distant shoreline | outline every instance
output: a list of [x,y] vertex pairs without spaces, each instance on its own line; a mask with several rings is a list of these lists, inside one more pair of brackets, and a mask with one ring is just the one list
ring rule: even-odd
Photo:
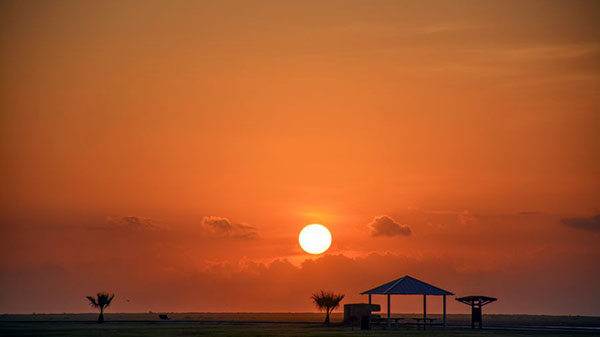
[[[292,311],[242,311],[220,312],[190,311],[160,311],[145,312],[107,312],[106,315],[150,315],[162,313],[181,314],[212,315],[238,315],[242,314],[255,315],[321,315],[322,313],[317,311],[311,312],[304,312],[300,311],[296,312]],[[577,317],[600,318],[600,316],[579,314],[535,314],[513,313],[484,313],[485,316],[534,316],[563,317]],[[11,315],[97,315],[97,312],[90,311],[88,312],[43,312],[21,313],[0,313],[0,316]],[[419,315],[423,313],[415,312],[413,313],[394,313],[394,316]],[[470,315],[470,313],[449,313],[446,315],[451,316]],[[332,313],[332,315],[343,315],[342,310]],[[442,314],[432,313],[427,315],[437,316]]]
[[[143,313],[113,313],[109,312],[105,314],[107,321],[120,322],[145,322],[160,321],[158,314],[167,314],[170,322],[185,322],[239,323],[320,323],[323,319],[323,313],[315,312],[181,312],[155,311]],[[533,326],[557,326],[600,327],[600,316],[564,315],[505,314],[484,314],[484,326],[508,327]],[[24,314],[0,314],[0,322],[94,322],[97,318],[97,313],[91,312],[87,313],[46,313]],[[457,326],[470,325],[470,313],[447,314],[448,324]],[[404,317],[408,323],[415,317],[420,317],[422,313],[405,313],[401,314],[393,314],[393,317]],[[332,314],[332,322],[341,322],[343,318],[343,312],[339,311]],[[441,314],[431,313],[427,317],[441,319]],[[386,313],[380,313],[383,317]]]

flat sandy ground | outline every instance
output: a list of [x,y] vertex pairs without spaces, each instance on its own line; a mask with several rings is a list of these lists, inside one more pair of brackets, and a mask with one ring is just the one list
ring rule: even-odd
[[[323,318],[323,314],[303,313],[167,313],[171,320],[161,322],[155,314],[106,314],[106,324],[95,324],[96,314],[47,314],[25,315],[0,315],[0,336],[149,336],[343,336],[391,336],[395,335],[408,336],[473,336],[600,336],[600,317],[516,315],[484,315],[487,328],[483,330],[471,330],[468,326],[469,315],[448,315],[449,329],[443,330],[438,327],[424,331],[418,330],[413,326],[404,326],[396,330],[383,330],[380,326],[372,331],[361,331],[356,328],[339,325],[343,315],[338,313],[332,317],[333,324],[327,328],[320,323]],[[412,317],[419,317],[419,314],[410,315],[402,315],[406,322],[412,322]],[[431,315],[436,319],[440,315]]]

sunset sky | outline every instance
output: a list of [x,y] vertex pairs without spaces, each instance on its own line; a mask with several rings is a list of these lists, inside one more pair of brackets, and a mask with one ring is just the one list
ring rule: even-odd
[[[498,296],[499,301],[486,307],[486,313],[600,314],[600,2],[588,1],[239,1],[1,1],[0,15],[0,313],[91,312],[85,297],[103,289],[117,294],[109,312],[186,311],[316,311],[309,296],[322,288],[347,294],[343,304],[368,300],[358,293],[407,274],[457,294]],[[311,223],[327,225],[334,239],[330,249],[322,255],[308,255],[298,245],[299,230]],[[394,312],[420,312],[421,297],[393,298]],[[469,307],[450,299],[448,313],[468,313]],[[441,299],[431,299],[431,311],[440,312]]]

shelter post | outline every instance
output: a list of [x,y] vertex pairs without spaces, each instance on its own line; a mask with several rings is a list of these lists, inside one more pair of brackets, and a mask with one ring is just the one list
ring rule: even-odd
[[369,330],[371,326],[371,316],[372,306],[371,308],[372,302],[372,295],[370,294],[368,295],[369,303],[369,313],[368,317],[369,323]]
[[480,298],[479,303],[479,308],[480,316],[481,316],[479,320],[479,327],[481,330],[482,326],[482,301]]
[[443,327],[445,330],[446,326],[446,296],[448,295],[443,295]]
[[387,325],[389,329],[391,326],[391,304],[390,306],[391,300],[391,296],[389,293],[387,296]]
[[426,329],[427,317],[427,313],[426,306],[427,304],[426,299],[426,295],[423,295],[423,317],[424,327],[423,325],[424,330]]

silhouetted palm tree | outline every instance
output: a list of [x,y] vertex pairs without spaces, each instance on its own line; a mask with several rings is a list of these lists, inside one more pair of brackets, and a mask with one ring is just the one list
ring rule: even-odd
[[86,296],[86,297],[89,301],[91,306],[97,308],[99,308],[100,312],[99,318],[98,319],[98,323],[104,323],[104,311],[111,303],[115,295],[114,294],[110,295],[108,293],[102,292],[98,292],[95,299],[93,296]]
[[337,308],[338,308],[345,295],[343,294],[336,294],[332,292],[326,292],[322,290],[320,292],[312,295],[312,299],[316,306],[321,310],[326,310],[326,316],[324,324],[329,324],[330,318],[330,313]]

